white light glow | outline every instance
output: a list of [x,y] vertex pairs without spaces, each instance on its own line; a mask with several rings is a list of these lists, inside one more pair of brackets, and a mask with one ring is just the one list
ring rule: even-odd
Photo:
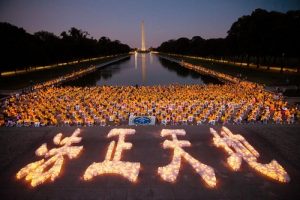
[[267,164],[262,164],[257,162],[257,158],[259,157],[259,153],[249,144],[243,136],[233,134],[227,127],[222,127],[220,136],[213,128],[210,128],[210,131],[213,136],[213,141],[215,146],[223,148],[229,155],[227,162],[231,169],[235,171],[239,170],[241,165],[242,161],[243,160],[249,164],[249,166],[256,170],[258,172],[272,179],[276,180],[280,182],[285,182],[285,183],[290,181],[290,177],[281,165],[277,161],[273,160]]
[[[86,170],[83,176],[83,178],[85,181],[93,179],[93,177],[102,175],[107,174],[117,174],[122,176],[132,182],[136,182],[139,173],[140,167],[140,163],[134,162],[130,162],[120,161],[123,150],[128,150],[132,148],[132,143],[125,142],[125,135],[132,135],[136,132],[134,129],[112,129],[107,136],[109,138],[115,136],[119,136],[117,146],[114,141],[111,142],[108,148],[106,156],[104,161],[100,163],[92,163]],[[115,147],[115,152],[113,156],[112,154]]]
[[46,144],[41,145],[35,152],[37,156],[44,156],[44,159],[31,163],[22,168],[16,175],[16,179],[21,179],[25,177],[25,180],[30,183],[32,187],[42,184],[48,180],[53,181],[58,177],[60,173],[66,156],[70,159],[76,158],[82,150],[84,146],[72,146],[72,144],[80,142],[82,138],[77,136],[80,134],[80,129],[76,129],[70,137],[66,137],[62,139],[63,134],[59,133],[54,137],[53,142],[57,145],[61,146],[61,147],[48,150]]
[[190,147],[191,145],[190,141],[184,140],[179,140],[177,139],[177,135],[183,136],[186,134],[184,129],[163,129],[161,132],[161,136],[164,137],[168,136],[172,136],[172,141],[170,140],[165,140],[163,144],[163,148],[165,149],[170,148],[170,149],[174,149],[174,154],[171,163],[165,166],[161,167],[158,168],[158,173],[161,177],[164,180],[168,182],[175,182],[177,178],[180,169],[181,163],[181,158],[184,158],[194,169],[201,177],[208,186],[212,188],[216,186],[216,179],[214,171],[214,169],[209,166],[202,163],[197,160],[190,155],[181,148],[184,147]]

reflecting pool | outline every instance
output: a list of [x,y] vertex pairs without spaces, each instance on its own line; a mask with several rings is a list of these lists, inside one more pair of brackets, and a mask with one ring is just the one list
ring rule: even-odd
[[127,59],[118,62],[101,68],[94,72],[78,79],[66,83],[66,85],[79,86],[109,85],[158,85],[181,84],[207,84],[211,83],[218,84],[222,82],[210,76],[202,75],[191,70],[185,68],[175,63],[166,60],[161,58],[155,54],[150,53],[144,54],[137,53],[132,55]]

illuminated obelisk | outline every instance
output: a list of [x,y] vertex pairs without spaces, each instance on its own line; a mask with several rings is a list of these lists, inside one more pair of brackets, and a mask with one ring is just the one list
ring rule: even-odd
[[144,21],[142,21],[141,26],[141,37],[142,35],[141,40],[141,51],[144,52],[146,51],[145,34],[144,29]]

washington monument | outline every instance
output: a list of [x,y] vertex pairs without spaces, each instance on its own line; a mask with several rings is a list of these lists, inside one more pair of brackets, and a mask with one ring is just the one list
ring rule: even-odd
[[141,51],[143,52],[144,51],[145,53],[146,49],[145,37],[144,26],[144,21],[142,21],[141,26]]

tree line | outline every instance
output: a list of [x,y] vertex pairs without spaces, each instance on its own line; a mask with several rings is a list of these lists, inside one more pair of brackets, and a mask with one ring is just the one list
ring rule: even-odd
[[30,66],[45,65],[52,64],[74,60],[100,56],[124,53],[128,53],[131,48],[127,45],[122,43],[118,40],[113,41],[106,37],[102,37],[97,40],[92,37],[89,37],[89,33],[73,27],[68,31],[64,31],[58,36],[50,32],[44,31],[40,31],[33,34],[28,33],[22,28],[20,28],[5,22],[0,22],[0,48],[1,52],[0,67],[0,71],[5,71],[19,69],[24,69]]
[[159,52],[182,54],[216,58],[230,60],[234,62],[238,62],[255,63],[258,68],[261,65],[274,66],[283,66],[300,67],[300,10],[294,11],[289,11],[286,13],[277,12],[273,11],[269,12],[262,9],[257,9],[249,15],[243,16],[233,23],[225,38],[205,39],[199,36],[195,36],[191,39],[185,38],[180,38],[176,40],[170,40],[162,43],[157,49]]

